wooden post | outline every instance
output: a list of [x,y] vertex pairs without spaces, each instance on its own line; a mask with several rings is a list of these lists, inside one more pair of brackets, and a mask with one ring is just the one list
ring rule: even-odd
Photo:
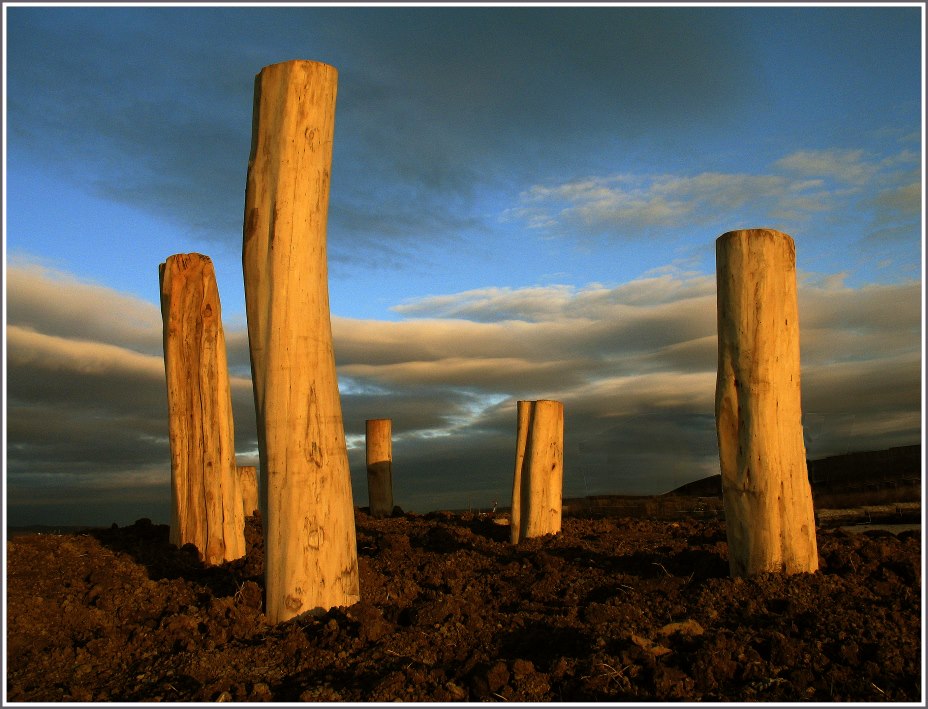
[[525,443],[517,494],[514,481],[513,509],[518,508],[518,537],[512,532],[514,543],[528,538],[558,533],[561,529],[562,512],[563,460],[563,431],[564,415],[562,402],[547,400],[527,402],[528,406],[518,408],[518,427],[524,427],[524,434],[517,428],[517,464],[519,456],[519,448]]
[[740,577],[763,572],[814,572],[818,567],[813,504],[807,469],[801,421],[800,354],[794,243],[790,236],[767,228],[727,232],[716,240],[717,274],[718,366],[715,407],[731,575]]
[[391,516],[393,509],[392,472],[392,440],[391,433],[392,423],[390,419],[372,419],[366,421],[366,464],[368,476],[369,508],[371,516],[379,518]]
[[237,466],[237,471],[242,494],[242,501],[243,513],[245,517],[252,516],[259,512],[259,504],[257,478],[257,470],[255,466]]
[[169,436],[171,451],[171,514],[170,541],[178,546],[190,543],[195,545],[203,562],[212,565],[239,558],[245,554],[244,529],[240,490],[235,464],[234,433],[226,351],[217,286],[212,261],[204,255],[192,253],[169,256],[159,267],[160,296],[163,322],[163,342],[169,416]]
[[244,219],[243,262],[247,316],[261,468],[260,489],[265,545],[266,617],[273,624],[309,611],[322,612],[333,607],[355,604],[360,598],[352,491],[332,341],[327,274],[326,229],[337,78],[337,69],[319,62],[290,61],[264,67],[255,80],[252,145],[247,178]]
[[519,542],[521,518],[522,476],[526,444],[533,401],[517,401],[517,427],[516,450],[510,520],[511,543],[515,544]]

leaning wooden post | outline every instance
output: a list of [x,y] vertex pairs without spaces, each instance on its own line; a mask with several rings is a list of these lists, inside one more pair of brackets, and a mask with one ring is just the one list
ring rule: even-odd
[[266,617],[273,624],[303,613],[354,604],[360,599],[352,490],[332,342],[327,273],[326,230],[337,79],[337,69],[319,62],[290,61],[264,67],[255,80],[252,144],[248,169],[244,217],[243,268],[261,472],[260,488],[265,544]]
[[511,543],[515,544],[519,542],[521,519],[522,480],[522,470],[524,462],[526,444],[533,401],[517,401],[517,419],[516,450],[510,520]]
[[253,516],[259,509],[259,503],[257,477],[257,470],[255,466],[237,466],[237,471],[241,488],[243,513],[245,517]]
[[204,255],[192,253],[169,256],[159,267],[160,294],[163,322],[163,342],[169,416],[169,436],[171,451],[171,514],[170,541],[178,546],[190,543],[195,545],[203,562],[212,565],[240,558],[245,554],[244,529],[240,490],[235,462],[234,433],[226,351],[217,285],[212,261]]
[[767,228],[727,232],[716,240],[717,274],[718,366],[715,407],[731,575],[740,577],[763,572],[814,572],[818,567],[813,504],[807,469],[801,421],[799,324],[797,304],[794,243],[790,236]]
[[371,516],[379,518],[391,516],[393,509],[392,472],[392,423],[390,419],[372,419],[366,421],[366,465],[368,477],[369,504]]
[[[541,400],[529,402],[523,462],[521,468],[518,541],[529,538],[561,532],[563,469],[563,431],[564,417],[563,404],[557,401]],[[523,436],[517,432],[517,448]]]

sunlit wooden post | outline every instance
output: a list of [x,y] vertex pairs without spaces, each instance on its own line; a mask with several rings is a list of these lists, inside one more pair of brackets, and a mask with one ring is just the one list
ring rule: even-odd
[[[517,469],[514,477],[519,477],[518,484],[514,482],[513,509],[518,517],[518,537],[512,529],[513,544],[528,538],[561,532],[562,512],[563,463],[563,437],[564,411],[562,402],[548,400],[518,402],[529,406],[517,408]],[[524,444],[524,450],[521,467],[518,466],[519,450]]]
[[163,322],[163,344],[169,414],[169,436],[171,452],[171,514],[170,541],[178,546],[190,543],[196,546],[202,562],[212,565],[239,558],[245,554],[244,529],[240,488],[235,464],[234,433],[225,341],[221,320],[219,296],[212,262],[207,256],[193,253],[169,256],[159,267],[160,296]]
[[257,477],[257,470],[255,466],[237,466],[237,471],[241,488],[243,512],[245,517],[253,516],[259,509],[259,503]]
[[243,259],[246,305],[259,445],[261,510],[265,539],[266,617],[273,624],[303,613],[354,604],[359,600],[359,581],[351,483],[332,341],[327,275],[326,228],[337,81],[337,69],[319,62],[290,61],[264,67],[255,80],[252,144],[245,197]]
[[818,567],[814,514],[801,424],[800,353],[794,243],[790,236],[767,228],[727,232],[716,240],[717,272],[718,364],[715,407],[731,575],[743,576],[764,572],[814,572]]
[[392,470],[392,423],[390,419],[371,419],[366,421],[366,465],[368,477],[369,506],[371,516],[380,518],[391,516],[393,509]]

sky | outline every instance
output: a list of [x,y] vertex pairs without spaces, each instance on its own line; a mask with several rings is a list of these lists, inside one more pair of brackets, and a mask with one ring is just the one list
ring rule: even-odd
[[157,265],[174,253],[206,253],[215,263],[229,360],[238,463],[257,464],[257,449],[241,268],[242,222],[255,75],[266,65],[291,59],[317,59],[338,68],[338,89],[328,228],[330,302],[336,362],[356,506],[367,505],[364,420],[392,418],[394,501],[408,511],[506,506],[511,500],[517,400],[551,398],[565,403],[564,497],[604,494],[658,494],[719,471],[713,406],[717,357],[714,240],[728,230],[768,226],[793,236],[797,251],[804,431],[809,458],[922,441],[924,207],[922,5],[594,7],[101,6],[31,6],[5,3],[4,210],[6,445],[4,490],[9,524],[129,524],[141,517],[169,521],[170,461]]

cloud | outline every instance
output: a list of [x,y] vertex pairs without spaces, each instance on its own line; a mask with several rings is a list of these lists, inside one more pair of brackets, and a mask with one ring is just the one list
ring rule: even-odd
[[[160,311],[152,304],[102,286],[82,282],[68,274],[26,263],[11,263],[7,271],[8,299],[6,338],[7,362],[7,487],[12,515],[24,523],[50,510],[66,516],[48,520],[56,524],[104,509],[116,511],[118,499],[135,500],[119,521],[126,523],[167,510],[170,473],[166,391],[162,351]],[[237,447],[244,455],[256,448],[251,380],[232,375],[231,383]]]
[[[40,332],[52,332],[61,337],[71,337],[118,346],[153,355],[162,353],[161,314],[158,307],[142,299],[116,292],[102,285],[81,281],[69,274],[36,263],[13,258],[7,271],[7,291],[15,296],[8,301],[7,317],[9,322],[16,323],[19,327]],[[49,303],[56,303],[51,309]]]
[[[565,494],[658,493],[717,471],[714,414],[716,351],[714,277],[672,270],[614,286],[480,289],[411,301],[399,309],[408,318],[395,322],[333,318],[334,342],[356,505],[367,503],[362,437],[366,418],[392,418],[394,437],[395,496],[399,505],[419,511],[508,503],[517,399],[555,398],[565,403]],[[147,351],[161,333],[150,306],[109,289],[80,283],[60,272],[13,265],[10,282],[28,286],[9,292],[8,355],[8,494],[17,515],[64,514],[62,490],[70,491],[83,510],[109,514],[126,485],[139,493],[125,514],[153,516],[165,512],[169,463],[163,365],[160,354]],[[920,436],[920,284],[916,282],[851,288],[840,274],[806,275],[800,285],[803,396],[809,455],[816,456],[916,442]],[[251,384],[246,374],[231,377],[237,448],[242,462],[254,462],[256,440]],[[227,332],[231,361],[247,359],[247,339],[242,331]],[[94,308],[124,315],[105,326],[89,315]],[[73,313],[86,313],[86,332]],[[45,508],[28,500],[47,497]]]
[[878,192],[871,201],[877,210],[880,222],[888,222],[893,221],[895,217],[902,218],[916,218],[921,214],[922,202],[922,184],[920,180],[896,187],[892,187]]
[[716,224],[748,208],[760,216],[792,214],[798,211],[824,211],[833,195],[822,189],[822,182],[815,180],[791,181],[780,175],[723,174],[707,172],[691,176],[673,175],[620,175],[608,177],[594,177],[575,182],[552,186],[535,185],[520,195],[520,206],[506,211],[502,218],[523,220],[530,228],[550,230],[558,234],[586,234],[621,239],[640,237],[683,227]]
[[853,184],[865,184],[878,172],[878,166],[864,160],[864,151],[859,149],[855,150],[845,149],[829,149],[827,150],[807,150],[795,152],[776,161],[772,166],[783,171],[809,177],[822,178]]
[[[213,239],[241,233],[242,191],[249,147],[251,71],[243,54],[228,52],[220,66],[207,45],[193,39],[202,14],[151,8],[139,12],[126,8],[82,8],[48,9],[14,8],[9,14],[8,121],[11,142],[25,147],[48,167],[98,195],[125,203]],[[161,38],[172,35],[171,52],[164,52]],[[176,22],[189,22],[186,42]],[[80,165],[80,173],[68,172],[68,165]]]
[[900,243],[911,245],[919,235],[922,187],[920,175],[914,171],[919,157],[907,149],[880,159],[859,149],[799,150],[773,162],[768,172],[760,174],[705,172],[694,174],[625,174],[592,176],[560,183],[534,184],[519,195],[519,204],[502,211],[502,221],[519,222],[540,233],[577,240],[600,239],[619,241],[652,238],[674,241],[693,228],[721,231],[767,225],[793,234],[797,228],[826,239],[836,224],[845,224],[854,213],[858,246]]
[[[164,365],[160,358],[101,343],[75,340],[33,332],[16,325],[7,325],[8,367],[13,374],[26,370],[46,373],[46,377],[30,381],[23,377],[10,377],[8,393],[11,399],[40,395],[50,402],[66,404],[79,396],[86,403],[97,400],[104,407],[116,404],[143,405],[155,397],[150,396],[154,386],[164,381]],[[132,390],[141,395],[131,403],[125,400],[127,392],[119,389]],[[110,386],[104,389],[99,388],[101,381],[117,385],[116,389]],[[48,378],[59,374],[63,375],[60,382]],[[135,387],[142,382],[146,384],[141,393]]]
[[609,309],[665,304],[694,297],[714,294],[714,278],[702,276],[683,279],[668,274],[642,278],[610,289],[600,284],[591,284],[583,288],[563,285],[518,288],[491,288],[477,289],[449,295],[424,297],[393,307],[394,312],[413,317],[423,315],[445,318],[456,318],[480,322],[522,321],[531,322],[552,321],[566,317],[579,318],[601,318]]
[[[9,14],[8,118],[10,146],[99,196],[136,207],[196,236],[232,244],[240,241],[244,183],[250,142],[253,77],[265,65],[293,57],[309,57],[334,64],[340,70],[329,226],[331,258],[345,268],[371,251],[396,262],[414,249],[422,259],[422,241],[447,243],[492,227],[493,215],[474,215],[473,205],[482,192],[503,190],[533,174],[559,171],[611,138],[617,129],[631,139],[657,124],[682,135],[693,129],[693,117],[720,125],[733,122],[730,111],[758,90],[748,45],[735,33],[722,32],[723,18],[712,12],[655,8],[11,8]],[[171,37],[170,51],[164,51],[163,37]],[[526,144],[526,125],[532,126],[532,139]]]

